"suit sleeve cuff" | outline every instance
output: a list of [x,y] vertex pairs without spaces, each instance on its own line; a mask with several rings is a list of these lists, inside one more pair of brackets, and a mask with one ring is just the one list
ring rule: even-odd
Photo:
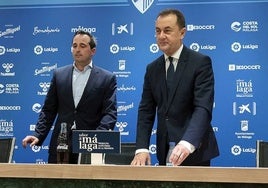
[[190,152],[191,153],[193,153],[195,151],[195,147],[190,143],[184,140],[182,140],[177,144],[180,144],[187,148]]
[[135,155],[139,153],[140,153],[144,152],[149,153],[149,150],[144,148],[140,149],[138,149],[135,151]]

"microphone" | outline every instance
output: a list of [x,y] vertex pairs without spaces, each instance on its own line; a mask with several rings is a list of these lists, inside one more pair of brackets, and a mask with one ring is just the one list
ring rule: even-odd
[[69,153],[68,138],[67,123],[63,122],[62,124],[61,122],[61,129],[58,137],[57,144],[57,163],[60,164],[69,164]]

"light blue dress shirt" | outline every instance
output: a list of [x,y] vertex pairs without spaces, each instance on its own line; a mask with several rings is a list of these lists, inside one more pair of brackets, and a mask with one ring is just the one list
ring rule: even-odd
[[74,68],[72,77],[72,81],[73,95],[75,107],[77,107],[78,104],[81,98],[84,91],[86,85],[88,81],[88,79],[91,73],[92,65],[92,60],[89,65],[85,66],[83,71],[80,71],[75,65],[75,63],[73,64]]

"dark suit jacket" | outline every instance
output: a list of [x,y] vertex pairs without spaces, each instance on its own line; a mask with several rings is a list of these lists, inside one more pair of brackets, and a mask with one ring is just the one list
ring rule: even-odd
[[174,80],[174,84],[168,97],[167,93],[166,76],[164,54],[147,66],[144,82],[142,98],[139,107],[138,115],[137,138],[137,149],[144,148],[148,148],[150,141],[150,137],[155,117],[157,117],[157,156],[160,165],[165,165],[166,157],[168,150],[168,142],[173,141],[177,143],[181,140],[187,141],[194,145],[196,149],[181,165],[194,165],[211,159],[219,155],[219,153],[216,139],[210,123],[212,118],[212,111],[214,99],[214,79],[212,65],[210,58],[192,50],[184,46],[177,66]]
[[49,149],[49,154],[54,157],[49,157],[50,161],[55,161],[58,135],[60,131],[60,123],[65,122],[69,124],[69,130],[75,120],[76,124],[76,129],[83,130],[113,130],[117,118],[116,95],[117,84],[115,75],[103,69],[93,65],[90,76],[87,83],[82,96],[76,108],[75,109],[72,87],[72,80],[73,64],[54,70],[53,78],[38,120],[34,136],[40,139],[39,145],[41,145],[50,131],[56,117],[57,117],[51,139]]

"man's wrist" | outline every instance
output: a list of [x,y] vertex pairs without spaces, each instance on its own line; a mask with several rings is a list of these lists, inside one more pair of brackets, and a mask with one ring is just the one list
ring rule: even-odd
[[190,143],[184,140],[182,140],[177,144],[180,144],[187,148],[190,152],[191,153],[193,153],[195,151],[195,147]]
[[140,153],[144,152],[149,153],[149,150],[145,148],[140,148],[142,149],[138,149],[135,151],[135,155],[139,153]]

